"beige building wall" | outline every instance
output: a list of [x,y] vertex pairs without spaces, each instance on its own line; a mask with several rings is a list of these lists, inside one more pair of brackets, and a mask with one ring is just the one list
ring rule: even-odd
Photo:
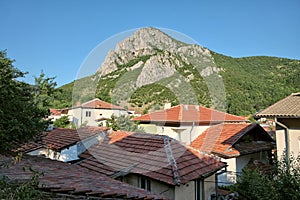
[[[162,183],[152,179],[148,179],[151,183],[151,193],[155,194],[162,195],[170,199],[174,199],[175,197],[174,186],[170,186],[166,184]],[[136,175],[132,174],[129,174],[123,178],[123,182],[125,182],[136,187],[142,188],[141,187],[141,176]]]
[[205,200],[210,199],[211,195],[216,193],[215,180],[215,175],[215,174],[208,177],[205,179],[204,180],[204,198]]
[[195,198],[195,182],[193,181],[191,181],[183,185],[177,186],[175,186],[175,200],[194,200]]
[[[289,136],[288,140],[289,150],[289,154],[294,156],[295,157],[300,156],[300,119],[295,119],[291,118],[293,119],[278,119],[279,121],[288,127]],[[282,157],[285,153],[286,148],[285,137],[285,130],[281,127],[277,125],[276,128],[276,139],[277,155],[279,160],[283,158]]]

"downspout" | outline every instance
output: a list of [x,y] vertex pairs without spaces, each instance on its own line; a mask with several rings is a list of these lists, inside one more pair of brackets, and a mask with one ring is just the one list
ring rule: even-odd
[[218,192],[218,176],[222,174],[227,172],[227,167],[224,168],[226,169],[219,171],[221,172],[217,172],[215,175],[215,184],[216,192],[215,190],[216,195],[215,193],[216,196],[216,198],[217,200],[219,195]]
[[82,115],[83,111],[83,107],[81,106],[80,105],[81,115],[80,121],[80,125],[79,128],[82,124],[82,118],[83,116]]
[[289,130],[287,126],[278,121],[276,117],[275,118],[275,123],[281,127],[284,128],[285,136],[285,158],[287,166],[288,171],[290,166],[289,155],[290,157],[289,152]]
[[189,144],[193,143],[192,142],[192,132],[194,128],[195,122],[193,120],[192,127],[190,130],[190,139]]

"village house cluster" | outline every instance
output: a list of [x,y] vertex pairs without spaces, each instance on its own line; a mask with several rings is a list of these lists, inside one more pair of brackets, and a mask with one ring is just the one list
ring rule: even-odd
[[[197,105],[186,105],[168,106],[163,110],[153,112],[143,115],[139,115],[123,108],[97,99],[92,100],[67,109],[51,109],[51,116],[54,121],[65,114],[79,129],[55,128],[42,134],[34,140],[25,144],[20,144],[14,151],[26,154],[21,162],[8,169],[1,169],[1,173],[11,179],[28,179],[31,174],[21,169],[29,166],[44,173],[41,178],[40,189],[52,193],[56,196],[101,199],[153,199],[196,200],[213,199],[221,196],[232,195],[217,188],[236,183],[237,178],[244,168],[248,166],[267,169],[276,153],[279,159],[282,155],[300,155],[300,93],[294,93],[255,115],[256,119],[266,119],[273,127],[251,122],[244,117],[234,115]],[[138,132],[114,131],[105,126],[106,122],[113,115],[117,117],[123,115],[131,115],[133,121],[138,121],[145,133]],[[3,156],[2,160],[9,159]],[[275,136],[271,133],[275,130]]]

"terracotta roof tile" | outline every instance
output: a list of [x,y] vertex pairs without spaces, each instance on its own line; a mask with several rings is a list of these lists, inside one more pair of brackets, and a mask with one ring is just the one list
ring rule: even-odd
[[68,108],[62,109],[58,109],[50,108],[49,110],[51,115],[55,115],[60,116],[62,114],[67,114],[68,112]]
[[[209,128],[205,131],[193,141],[190,145],[191,147],[203,152],[212,153],[226,158],[231,157],[236,157],[240,155],[257,152],[263,150],[268,150],[273,148],[272,139],[264,129],[257,124],[243,123],[222,123],[224,124],[215,125]],[[249,141],[244,141],[247,134],[249,138],[250,136]]]
[[113,143],[126,137],[131,134],[133,133],[131,132],[129,132],[121,130],[116,130],[118,131],[112,131],[108,136],[110,143]]
[[125,110],[125,109],[119,106],[115,105],[112,104],[101,100],[97,98],[94,99],[89,101],[81,104],[81,107],[88,108],[105,109],[112,109]]
[[208,108],[198,105],[178,105],[165,110],[158,111],[138,117],[133,118],[132,120],[146,122],[168,122],[179,123],[184,122],[207,123],[222,122],[224,121],[228,122],[228,121],[232,122],[241,121],[248,121],[244,117],[233,115],[212,109]]
[[19,152],[28,152],[43,147],[49,148],[58,151],[73,145],[82,140],[93,136],[99,134],[103,133],[103,131],[108,130],[104,127],[91,127],[87,126],[87,127],[80,128],[78,129],[56,128],[49,132],[43,132],[40,137],[34,141],[31,141],[27,143],[19,145],[14,151]]
[[142,133],[133,133],[125,137],[112,143],[111,144],[109,136],[107,140],[93,146],[82,155],[84,159],[79,165],[98,172],[103,173],[109,176],[113,176],[117,173],[123,172],[139,174],[171,185],[175,185],[174,178],[174,169],[172,169],[172,165],[169,165],[169,160],[164,147],[165,141],[169,141],[173,155],[178,167],[181,183],[186,183],[201,176],[211,172],[215,172],[225,166],[225,163],[223,163],[210,156],[198,153],[183,145],[177,141],[167,136],[157,135]]
[[279,117],[296,118],[300,118],[300,93],[294,93],[279,101],[255,115],[255,117],[259,118],[260,117]]
[[[29,180],[33,175],[29,168],[42,172],[44,175],[40,177],[40,182],[39,189],[53,193],[66,194],[74,196],[78,195],[84,199],[91,198],[93,199],[97,197],[100,199],[127,199],[131,197],[135,197],[138,199],[165,199],[158,195],[154,195],[146,191],[112,179],[104,175],[77,165],[72,165],[57,161],[46,159],[41,157],[24,155],[20,163],[19,162],[7,168],[0,168],[0,174],[4,175],[10,179],[22,181],[23,180]],[[0,155],[0,165],[12,159],[6,156]]]

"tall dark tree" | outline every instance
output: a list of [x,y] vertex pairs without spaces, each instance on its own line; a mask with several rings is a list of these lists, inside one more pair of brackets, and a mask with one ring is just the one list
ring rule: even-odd
[[13,66],[14,61],[8,58],[5,51],[0,51],[0,138],[1,144],[0,149],[7,149],[16,142],[22,142],[30,139],[42,131],[48,126],[48,122],[44,118],[47,114],[47,109],[42,109],[38,106],[39,102],[38,97],[34,91],[34,87],[17,79],[24,77],[26,73],[23,72]]

